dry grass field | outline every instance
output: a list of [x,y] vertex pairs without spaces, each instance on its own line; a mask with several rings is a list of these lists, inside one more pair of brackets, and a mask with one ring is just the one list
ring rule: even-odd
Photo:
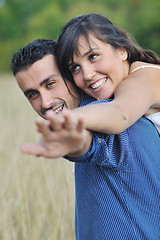
[[19,149],[21,143],[28,142],[35,142],[39,137],[35,130],[34,122],[37,115],[33,110],[18,87],[13,76],[9,75],[1,75],[0,78],[0,240],[70,240],[75,239],[74,234],[74,177],[72,172],[73,164],[63,159],[53,159],[38,158],[21,153]]

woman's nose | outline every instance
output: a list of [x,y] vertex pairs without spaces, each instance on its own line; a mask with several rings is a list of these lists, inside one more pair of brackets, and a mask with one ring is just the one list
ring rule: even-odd
[[92,79],[95,74],[95,72],[92,66],[90,65],[86,65],[83,69],[83,76],[85,81],[87,81],[92,80]]

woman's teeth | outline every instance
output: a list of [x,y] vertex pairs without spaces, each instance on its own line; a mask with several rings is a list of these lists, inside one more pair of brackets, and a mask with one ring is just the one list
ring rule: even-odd
[[103,78],[105,79],[102,79],[91,85],[91,88],[94,89],[95,89],[101,86],[107,79],[108,78]]

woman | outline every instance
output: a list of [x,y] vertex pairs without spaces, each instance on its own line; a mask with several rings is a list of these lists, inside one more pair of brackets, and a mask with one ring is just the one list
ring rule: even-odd
[[[97,99],[110,98],[115,98],[111,102],[100,106],[100,104],[76,110],[76,115],[79,112],[83,113],[85,126],[90,129],[108,133],[116,134],[121,132],[130,126],[142,116],[154,114],[148,118],[156,119],[160,108],[160,97],[159,93],[160,85],[160,58],[153,52],[144,50],[134,43],[125,31],[116,27],[106,18],[98,14],[87,14],[74,18],[65,25],[59,38],[59,47],[57,53],[57,61],[61,72],[63,76],[75,82],[78,87],[88,94]],[[160,128],[159,122],[157,128]],[[101,123],[97,126],[97,122]]]

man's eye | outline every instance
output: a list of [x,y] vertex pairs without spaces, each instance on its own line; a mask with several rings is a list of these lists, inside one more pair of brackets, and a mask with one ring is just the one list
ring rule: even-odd
[[37,92],[31,92],[33,93],[29,93],[27,97],[29,100],[35,98],[37,94]]
[[93,53],[95,54],[90,54],[89,56],[89,60],[92,61],[93,61],[97,58],[98,54]]
[[52,86],[56,83],[53,81],[48,83],[47,84],[47,88]]
[[78,66],[80,65],[74,65],[70,68],[71,72],[73,72],[74,73],[78,71],[80,67]]

